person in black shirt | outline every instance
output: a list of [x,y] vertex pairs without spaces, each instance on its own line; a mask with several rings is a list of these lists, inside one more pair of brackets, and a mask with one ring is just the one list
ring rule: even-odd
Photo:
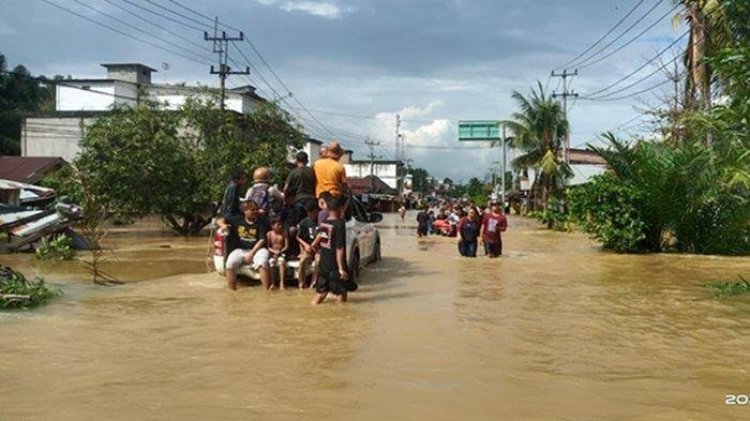
[[297,153],[295,158],[296,168],[289,173],[284,189],[284,197],[285,201],[292,209],[287,222],[289,226],[295,226],[306,216],[306,208],[309,203],[315,203],[315,192],[316,180],[314,171],[311,167],[307,166],[308,160],[308,155],[303,150]]
[[349,277],[346,264],[346,242],[345,221],[339,218],[339,212],[343,205],[342,196],[334,196],[325,191],[321,196],[321,202],[329,211],[328,219],[322,222],[318,229],[318,235],[312,245],[314,249],[319,248],[320,257],[319,261],[320,265],[316,290],[316,294],[312,302],[314,306],[319,304],[331,293],[337,296],[339,302],[347,302],[347,292],[357,290],[357,285]]
[[242,216],[240,205],[241,190],[247,181],[247,173],[243,170],[237,170],[232,175],[232,179],[227,185],[218,214],[226,219],[237,216]]
[[272,289],[272,284],[270,280],[269,263],[269,251],[265,248],[266,236],[268,229],[266,220],[258,216],[258,205],[252,201],[244,201],[243,206],[244,215],[219,220],[219,225],[224,229],[228,229],[227,246],[226,274],[228,287],[235,290],[237,285],[237,269],[245,264],[252,264],[254,269],[258,271],[263,285],[267,289]]
[[[307,217],[300,222],[297,226],[297,239],[300,249],[300,258],[298,272],[298,284],[300,289],[304,288],[306,284],[307,272],[310,263],[317,260],[317,253],[312,247],[317,231],[317,216],[319,209],[317,203],[314,201],[307,204]],[[315,286],[317,275],[317,264],[310,287]]]
[[470,208],[467,215],[460,220],[458,224],[457,229],[459,236],[458,248],[461,255],[467,257],[476,257],[478,243],[478,239],[480,231],[480,223],[478,213],[475,208]]
[[418,223],[417,231],[418,237],[427,236],[428,234],[428,225],[430,218],[425,207],[424,206],[420,212],[417,215],[416,219]]

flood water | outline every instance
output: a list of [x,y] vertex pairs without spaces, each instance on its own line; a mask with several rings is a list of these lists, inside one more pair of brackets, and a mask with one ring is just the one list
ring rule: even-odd
[[0,256],[0,262],[60,283],[66,296],[34,311],[0,313],[0,420],[136,420],[286,419],[377,420],[620,419],[675,420],[750,419],[750,406],[724,406],[725,394],[750,394],[750,296],[717,301],[702,284],[713,279],[736,280],[738,274],[750,275],[750,259],[704,256],[610,254],[602,251],[583,235],[550,232],[527,220],[511,218],[502,259],[459,259],[453,239],[434,237],[417,240],[410,213],[405,223],[388,214],[381,230],[384,260],[363,270],[359,289],[344,306],[330,301],[317,308],[310,305],[311,292],[295,290],[265,292],[255,286],[229,292],[222,278],[206,271],[207,238],[177,239],[146,225],[112,232],[109,241],[118,248],[107,268],[128,284],[111,288],[93,286],[77,262],[39,263],[30,256]]

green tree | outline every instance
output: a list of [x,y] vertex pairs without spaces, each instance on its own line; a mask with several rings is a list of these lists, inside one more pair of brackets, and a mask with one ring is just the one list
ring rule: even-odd
[[38,111],[54,103],[54,88],[45,77],[33,77],[25,67],[21,65],[16,66],[12,71],[8,70],[6,57],[0,53],[0,154],[9,155],[20,155],[21,118],[23,113]]
[[415,168],[410,171],[412,175],[413,190],[416,192],[426,192],[432,188],[432,187],[429,181],[430,177],[428,171],[422,168]]
[[572,177],[572,171],[561,156],[560,151],[569,127],[561,107],[552,97],[545,94],[542,84],[538,82],[538,89],[525,96],[517,91],[513,92],[512,97],[520,110],[512,114],[512,120],[503,121],[512,134],[512,144],[523,151],[522,155],[516,158],[512,163],[516,169],[533,168],[537,173],[537,177],[532,188],[532,193],[541,188],[541,208],[546,210],[548,198],[552,195],[558,196],[562,194],[566,179]]
[[81,144],[82,152],[73,164],[89,182],[89,190],[109,211],[125,218],[137,218],[150,214],[159,214],[177,231],[183,235],[196,234],[208,224],[213,213],[212,203],[220,200],[226,181],[233,169],[242,168],[249,170],[260,165],[270,166],[281,180],[289,147],[301,147],[302,136],[299,128],[291,124],[289,117],[273,105],[262,105],[248,116],[217,110],[212,100],[205,101],[190,99],[179,112],[164,111],[155,104],[145,104],[135,108],[119,108],[90,126]]

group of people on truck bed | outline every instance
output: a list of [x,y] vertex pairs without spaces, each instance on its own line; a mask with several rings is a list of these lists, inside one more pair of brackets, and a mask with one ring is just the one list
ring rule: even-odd
[[244,265],[250,265],[257,271],[263,286],[268,290],[285,288],[287,260],[299,258],[298,285],[300,289],[308,287],[307,270],[314,261],[315,266],[309,287],[317,291],[312,304],[319,304],[330,294],[337,296],[339,301],[346,302],[348,292],[358,289],[356,283],[350,280],[346,263],[346,237],[344,217],[349,194],[345,169],[339,161],[344,152],[338,141],[321,147],[320,157],[310,168],[307,152],[297,152],[295,159],[295,167],[288,176],[283,191],[270,184],[270,170],[266,167],[259,167],[253,171],[253,183],[242,197],[241,191],[247,182],[247,173],[241,170],[235,173],[228,185],[219,211],[218,226],[227,233],[225,269],[228,287],[234,290],[237,286],[237,270]]

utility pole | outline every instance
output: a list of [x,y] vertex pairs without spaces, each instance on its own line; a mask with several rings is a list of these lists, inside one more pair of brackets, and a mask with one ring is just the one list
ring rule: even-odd
[[368,136],[364,143],[368,146],[370,151],[368,155],[370,162],[370,175],[372,176],[370,180],[371,184],[371,190],[374,190],[374,163],[376,158],[380,158],[375,156],[374,151],[374,146],[380,145],[380,141],[371,141]]
[[502,182],[502,195],[501,193],[502,200],[502,204],[503,214],[505,211],[505,202],[506,184],[505,180],[506,168],[506,125],[502,123],[502,140],[501,144],[502,150],[502,173],[501,178]]
[[[567,97],[578,97],[578,94],[573,91],[569,91],[568,88],[567,78],[579,75],[576,68],[573,73],[569,73],[565,68],[562,73],[551,72],[551,77],[561,77],[563,82],[563,91],[560,95],[553,91],[552,98],[562,97],[565,122],[568,122]],[[568,129],[565,140],[564,151],[564,159],[567,165],[570,161],[569,151],[570,149],[570,138],[569,129]]]
[[219,75],[220,81],[220,88],[221,94],[220,107],[222,111],[225,109],[225,102],[226,94],[225,81],[228,75],[250,75],[249,66],[243,71],[233,71],[227,63],[228,59],[228,46],[230,41],[244,41],[244,34],[240,31],[238,37],[228,37],[225,31],[221,31],[221,36],[218,36],[218,16],[215,20],[214,36],[210,38],[208,32],[204,32],[204,41],[213,41],[213,51],[219,55],[219,66],[217,71],[211,64],[210,74],[215,74]]
[[400,150],[401,134],[400,132],[401,118],[400,114],[396,114],[396,131],[395,129],[396,137],[396,143],[395,158],[396,160],[400,160],[400,154],[401,156]]

